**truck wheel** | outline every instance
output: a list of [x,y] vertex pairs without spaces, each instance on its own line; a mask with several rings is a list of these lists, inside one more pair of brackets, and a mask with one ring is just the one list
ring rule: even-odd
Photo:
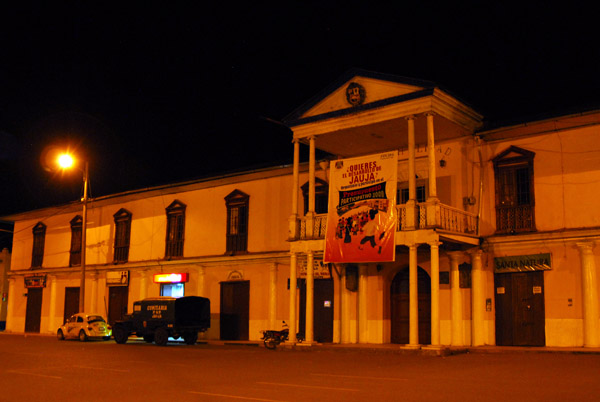
[[185,333],[183,336],[185,343],[189,345],[194,345],[196,342],[198,338],[198,333],[196,332],[188,332],[190,333]]
[[128,333],[126,332],[124,328],[118,327],[117,327],[113,329],[113,336],[115,340],[115,342],[119,344],[123,344],[127,342],[128,337]]
[[154,336],[154,340],[155,344],[160,346],[164,346],[167,344],[168,338],[168,331],[164,328],[158,328],[155,332]]

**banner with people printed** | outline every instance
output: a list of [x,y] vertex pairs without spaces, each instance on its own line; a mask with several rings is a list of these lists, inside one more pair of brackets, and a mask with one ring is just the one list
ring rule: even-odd
[[393,261],[395,257],[395,233],[397,217],[396,209],[397,169],[398,151],[341,160],[332,161],[330,166],[329,205],[327,221],[327,231],[325,241],[324,262],[374,262]]

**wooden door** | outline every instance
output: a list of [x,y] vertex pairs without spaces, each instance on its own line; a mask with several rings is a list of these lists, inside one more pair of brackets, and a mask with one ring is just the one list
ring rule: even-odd
[[334,284],[332,279],[318,279],[314,281],[314,341],[322,343],[333,342],[334,295]]
[[[390,295],[391,301],[391,342],[401,344],[409,344],[409,272],[408,268],[399,272],[394,278],[392,282]],[[431,287],[429,275],[422,269],[418,267],[418,322],[419,344],[430,344],[431,340]]]
[[79,305],[80,287],[66,287],[65,290],[65,298],[63,318],[63,323],[65,323],[67,319],[73,315],[79,312]]
[[121,321],[127,313],[128,299],[128,286],[110,286],[109,290],[108,317],[107,317],[109,325],[113,325],[117,321]]
[[545,316],[543,271],[535,271],[533,272],[525,272],[502,274],[495,274],[496,324],[496,344],[504,346],[545,346]]
[[221,282],[221,289],[220,312],[220,338],[223,340],[249,340],[249,281],[240,281],[238,282]]
[[25,328],[25,332],[32,332],[39,333],[40,331],[41,314],[42,302],[43,288],[29,288],[27,295],[26,313]]
[[[333,280],[329,279],[314,279],[314,286],[313,324],[313,337],[314,341],[322,343],[333,342],[333,305],[334,289]],[[305,337],[306,317],[306,280],[303,278],[298,280],[300,296],[299,315],[298,319],[299,323],[298,332]]]

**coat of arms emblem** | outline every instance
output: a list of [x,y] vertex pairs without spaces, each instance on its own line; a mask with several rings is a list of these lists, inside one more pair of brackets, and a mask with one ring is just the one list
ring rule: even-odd
[[364,103],[366,96],[366,91],[364,87],[357,83],[353,82],[348,85],[346,89],[346,96],[348,103],[354,106],[358,106]]

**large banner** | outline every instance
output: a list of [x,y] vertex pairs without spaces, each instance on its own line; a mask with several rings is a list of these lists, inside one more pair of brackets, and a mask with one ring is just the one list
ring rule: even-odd
[[397,183],[398,153],[395,151],[386,153],[342,160],[331,161],[330,169],[329,204],[324,255],[324,262],[374,262],[393,261],[395,257],[395,235],[397,216],[395,207]]

